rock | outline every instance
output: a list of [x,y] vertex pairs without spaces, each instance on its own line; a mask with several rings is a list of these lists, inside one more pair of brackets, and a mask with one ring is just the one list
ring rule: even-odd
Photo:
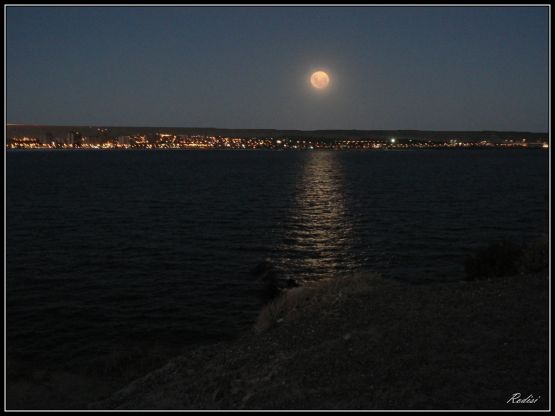
[[256,276],[261,276],[267,273],[272,270],[274,270],[274,265],[268,261],[264,260],[256,265],[251,271],[251,275],[252,274]]
[[288,278],[287,281],[287,287],[290,288],[297,287],[301,286],[296,282],[296,280],[292,278]]
[[300,286],[295,279],[287,276],[270,262],[266,260],[256,265],[251,271],[251,274],[257,277],[257,281],[262,283],[262,293],[265,300],[271,299],[279,295],[282,291]]

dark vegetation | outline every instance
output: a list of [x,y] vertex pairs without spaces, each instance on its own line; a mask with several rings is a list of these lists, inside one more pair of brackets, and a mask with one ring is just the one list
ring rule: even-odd
[[518,244],[506,239],[493,242],[486,246],[481,247],[475,250],[475,252],[467,256],[465,261],[466,280],[479,280],[500,277],[512,276],[521,273],[533,273],[540,272],[548,268],[549,260],[549,241],[545,238],[525,244]]

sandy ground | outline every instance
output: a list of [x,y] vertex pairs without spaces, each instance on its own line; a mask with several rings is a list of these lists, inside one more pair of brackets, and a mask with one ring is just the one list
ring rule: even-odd
[[[382,279],[376,276],[363,276],[324,285],[317,289],[295,289],[285,298],[263,311],[255,328],[233,341],[203,347],[174,359],[163,367],[133,382],[107,399],[89,404],[90,409],[503,409],[524,410],[549,408],[549,281],[547,273],[481,281],[412,285]],[[506,403],[515,392],[525,398],[532,394],[536,403]]]

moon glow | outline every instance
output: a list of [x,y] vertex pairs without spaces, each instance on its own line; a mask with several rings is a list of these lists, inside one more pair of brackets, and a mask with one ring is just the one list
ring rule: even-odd
[[310,81],[313,87],[317,89],[324,89],[329,86],[330,79],[327,73],[323,71],[315,71],[311,76]]

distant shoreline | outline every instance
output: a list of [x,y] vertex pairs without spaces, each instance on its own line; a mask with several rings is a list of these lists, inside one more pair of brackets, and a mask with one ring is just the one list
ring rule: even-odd
[[310,131],[294,130],[190,128],[153,127],[38,126],[6,126],[6,148],[84,148],[99,149],[128,148],[149,149],[153,148],[176,149],[267,149],[278,150],[301,149],[331,149],[335,150],[352,149],[370,150],[395,149],[425,149],[437,147],[457,148],[464,147],[486,148],[491,147],[549,147],[549,137],[547,133],[485,131],[430,131],[408,130],[318,130]]
[[95,126],[71,125],[45,125],[5,124],[6,136],[38,134],[47,132],[64,135],[72,131],[78,131],[85,135],[91,135],[100,130],[107,131],[111,134],[118,135],[154,134],[159,133],[182,135],[215,135],[239,137],[278,138],[298,138],[331,140],[336,139],[366,139],[381,140],[396,137],[400,139],[412,139],[437,141],[448,140],[454,138],[471,141],[484,139],[498,141],[516,139],[538,140],[536,139],[548,140],[549,132],[502,131],[494,130],[444,130],[390,129],[329,129],[309,130],[287,129],[250,129],[206,127],[137,126],[107,126],[99,125]]
[[241,131],[260,132],[266,132],[303,133],[310,134],[328,132],[343,134],[348,132],[355,133],[373,134],[382,133],[405,133],[412,134],[416,133],[435,134],[441,133],[446,134],[460,133],[482,134],[486,133],[491,134],[536,134],[547,135],[548,132],[486,129],[487,130],[438,130],[416,129],[315,129],[311,130],[295,129],[259,128],[243,128],[188,126],[135,126],[113,125],[106,125],[100,124],[96,125],[88,124],[83,125],[79,124],[34,124],[6,123],[6,128],[52,128],[56,129],[61,128],[73,129],[77,128],[84,129],[97,129],[95,128],[109,129],[166,130],[216,131],[235,132]]

